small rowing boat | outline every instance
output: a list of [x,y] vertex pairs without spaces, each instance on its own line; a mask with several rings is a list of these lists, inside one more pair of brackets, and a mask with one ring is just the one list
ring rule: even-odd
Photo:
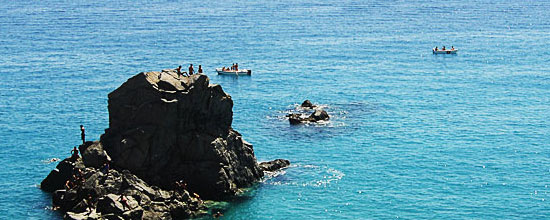
[[434,48],[433,50],[432,48],[433,54],[456,54],[458,50],[459,49],[443,50],[437,50]]
[[252,70],[246,69],[232,70],[228,69],[222,70],[222,68],[216,68],[216,73],[217,71],[218,75],[251,75]]

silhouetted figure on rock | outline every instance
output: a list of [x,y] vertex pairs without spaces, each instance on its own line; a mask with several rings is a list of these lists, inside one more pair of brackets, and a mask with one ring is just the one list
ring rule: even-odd
[[85,129],[83,125],[80,125],[81,135],[82,142],[84,145],[85,141]]

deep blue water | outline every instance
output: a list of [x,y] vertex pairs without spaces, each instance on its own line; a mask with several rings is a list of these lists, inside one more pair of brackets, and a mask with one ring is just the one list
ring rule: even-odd
[[[316,3],[300,0],[284,1],[88,1],[0,1],[0,218],[56,219],[62,217],[49,209],[52,200],[36,186],[56,166],[43,161],[68,156],[70,149],[79,143],[79,124],[86,125],[88,138],[98,139],[108,125],[107,94],[137,72],[201,64],[214,83],[219,83],[234,99],[234,127],[253,145],[259,161],[281,158],[291,159],[293,166],[277,176],[266,180],[241,199],[226,204],[225,218],[230,219],[341,219],[391,219],[550,219],[550,51],[550,1],[465,0],[439,1],[348,1],[332,0]],[[305,99],[322,104],[332,117],[328,125],[290,126],[283,116]],[[253,68],[252,77],[216,76],[213,68],[230,65],[237,61],[240,68]],[[431,55],[431,47],[456,46],[458,55]]]

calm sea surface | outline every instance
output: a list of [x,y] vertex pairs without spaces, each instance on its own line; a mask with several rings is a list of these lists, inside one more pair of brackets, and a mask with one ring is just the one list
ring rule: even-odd
[[[138,72],[201,64],[213,83],[221,84],[234,100],[234,128],[253,144],[259,161],[281,158],[291,159],[293,166],[277,176],[267,179],[242,198],[219,204],[228,219],[516,219],[550,219],[550,12],[550,1],[461,0],[441,1],[327,1],[316,3],[301,0],[283,1],[46,1],[0,1],[0,196],[0,219],[56,219],[62,216],[50,210],[51,198],[36,186],[56,165],[45,160],[68,157],[71,148],[79,143],[79,124],[85,124],[89,138],[98,139],[108,125],[107,94]],[[328,124],[292,127],[284,117],[306,98],[321,105],[333,116]],[[251,77],[216,76],[214,68],[234,64],[254,70]],[[430,48],[443,45],[460,49],[457,55],[432,55]]]

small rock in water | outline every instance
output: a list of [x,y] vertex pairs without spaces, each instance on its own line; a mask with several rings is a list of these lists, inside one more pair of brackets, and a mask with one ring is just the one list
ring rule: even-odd
[[265,162],[263,162],[259,163],[260,169],[262,169],[264,172],[269,171],[267,172],[272,172],[289,166],[290,165],[290,161],[289,160],[281,159],[276,159],[276,160]]
[[322,109],[317,109],[308,117],[301,117],[304,115],[297,113],[292,113],[287,115],[288,118],[291,125],[295,125],[308,122],[312,122],[325,121],[330,119],[330,117],[326,111]]
[[311,108],[309,109],[316,107],[315,104],[314,106],[310,100],[305,100],[301,105],[302,108]]
[[311,114],[309,118],[314,120],[315,122],[317,121],[324,120],[328,120],[330,118],[328,114],[325,110],[321,109],[317,109],[316,111]]

